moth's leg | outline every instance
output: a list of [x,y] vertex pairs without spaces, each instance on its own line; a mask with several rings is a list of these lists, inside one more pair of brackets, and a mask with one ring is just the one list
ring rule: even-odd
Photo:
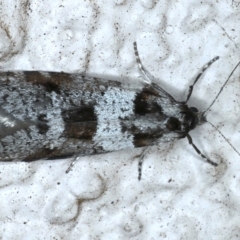
[[218,56],[214,58],[206,64],[204,65],[201,71],[197,76],[194,82],[190,87],[189,85],[189,91],[187,96],[187,100],[184,102],[187,103],[191,96],[193,89],[194,86],[202,75],[215,61],[219,59],[219,56]]
[[80,156],[76,156],[76,158],[75,156],[73,160],[65,172],[66,174],[70,172],[74,166],[79,157]]
[[138,51],[137,47],[137,43],[135,42],[133,43],[134,47],[134,51],[136,60],[138,67],[144,78],[146,84],[151,85],[154,79],[154,77],[150,75],[150,74],[144,67],[141,62]]
[[145,83],[148,85],[150,85],[155,89],[161,92],[162,95],[172,100],[173,101],[175,101],[175,99],[168,93],[162,88],[158,85],[154,83],[154,79],[155,79],[144,67],[141,62],[138,51],[136,42],[133,43],[134,47],[134,49],[137,65],[138,63],[138,67],[145,80]]
[[141,154],[139,158],[138,165],[138,180],[140,181],[141,180],[142,172],[142,166],[144,158],[149,148],[150,147],[146,147]]
[[210,160],[204,155],[201,153],[201,152],[196,146],[193,142],[191,136],[188,134],[186,135],[190,145],[192,145],[192,146],[195,150],[202,158],[206,159],[206,163],[207,162],[212,165],[214,166],[218,166],[218,164]]

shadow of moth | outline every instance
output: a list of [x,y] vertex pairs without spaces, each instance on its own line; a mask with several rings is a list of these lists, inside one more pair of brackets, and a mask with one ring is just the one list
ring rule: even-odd
[[[204,66],[191,86],[185,102],[176,101],[173,97],[153,81],[151,76],[143,67],[139,58],[136,43],[133,43],[137,62],[145,81],[140,88],[130,88],[120,82],[81,75],[58,72],[25,71],[17,72],[0,72],[0,80],[0,161],[33,161],[43,159],[47,160],[107,153],[123,149],[145,147],[156,145],[163,142],[172,141],[186,137],[197,153],[212,165],[217,166],[217,164],[204,156],[194,144],[189,132],[206,120],[205,115],[207,110],[202,112],[193,107],[188,107],[187,103],[192,93],[193,87],[203,73],[219,57],[216,57]],[[142,157],[139,159],[139,180],[141,177]],[[229,79],[231,74],[218,94],[218,96]]]

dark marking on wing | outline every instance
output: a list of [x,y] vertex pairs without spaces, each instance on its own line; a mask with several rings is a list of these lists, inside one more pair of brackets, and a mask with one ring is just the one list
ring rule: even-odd
[[71,153],[70,154],[66,153],[63,153],[56,149],[51,149],[43,148],[41,149],[40,149],[34,153],[29,155],[22,160],[22,161],[26,162],[30,162],[42,159],[55,160],[68,158],[73,156],[75,154]]
[[69,138],[84,139],[93,139],[94,136],[97,130],[97,122],[81,122],[77,123],[68,123],[65,125],[65,129],[64,133],[65,137]]
[[150,89],[146,88],[144,88],[141,92],[137,93],[136,97],[134,101],[135,107],[135,113],[141,115],[145,115],[150,113],[154,113],[161,112],[162,110],[160,106],[156,103],[156,97],[158,96],[156,92]]
[[71,77],[71,74],[60,72],[46,72],[48,73],[33,71],[24,71],[24,73],[26,81],[31,83],[35,85],[40,85],[44,86],[46,91],[48,92],[52,92],[53,91],[59,94],[60,94],[61,85],[64,84],[71,84],[73,81]]
[[135,147],[141,147],[154,145],[162,134],[160,133],[155,136],[151,134],[145,133],[139,133],[134,135],[134,142],[133,142]]
[[78,108],[74,109],[64,110],[62,113],[63,120],[66,122],[81,122],[92,121],[96,121],[97,119],[97,117],[94,111],[94,106],[85,106]]

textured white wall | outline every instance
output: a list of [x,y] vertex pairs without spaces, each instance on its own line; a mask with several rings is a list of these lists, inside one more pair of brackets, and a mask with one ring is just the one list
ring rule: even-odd
[[[240,158],[219,135],[213,128],[206,124],[191,132],[195,143],[207,156],[220,164],[216,169],[202,161],[185,139],[176,142],[151,148],[145,158],[141,183],[137,179],[137,155],[141,150],[123,151],[105,155],[81,158],[69,174],[64,173],[71,161],[43,161],[29,164],[25,163],[0,163],[0,238],[7,239],[153,239],[239,239],[240,187]],[[206,72],[195,88],[190,103],[202,110],[206,108],[214,98],[232,70],[239,60],[240,34],[240,1],[187,1],[153,1],[149,0],[133,1],[109,0],[95,1],[42,1],[32,0],[26,1],[2,0],[0,7],[0,70],[35,70],[81,72],[128,81],[140,81],[138,69],[134,58],[133,41],[137,41],[140,56],[145,67],[156,77],[156,81],[179,100],[184,100],[189,86],[202,66],[218,54],[221,58]],[[209,113],[208,119],[220,129],[236,148],[240,148],[239,136],[240,128],[240,97],[239,68]]]

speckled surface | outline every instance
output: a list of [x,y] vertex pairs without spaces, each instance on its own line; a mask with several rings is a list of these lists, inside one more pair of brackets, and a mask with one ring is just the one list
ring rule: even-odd
[[[186,139],[173,143],[164,144],[151,148],[147,154],[143,166],[143,176],[140,183],[137,179],[137,156],[142,151],[134,150],[124,151],[98,156],[82,157],[69,174],[64,174],[71,160],[51,161],[41,161],[33,163],[0,163],[0,239],[85,239],[145,239],[153,240],[160,239],[213,239],[220,240],[240,238],[240,224],[239,220],[240,208],[240,158],[212,127],[206,124],[191,132],[196,145],[213,160],[221,164],[215,168],[203,162],[188,143]],[[156,77],[156,81],[180,101],[186,98],[188,88],[203,65],[217,55],[221,58],[210,68],[196,86],[189,104],[202,110],[208,107],[239,60],[240,24],[240,0],[232,1],[143,1],[38,1],[34,0],[12,1],[4,0],[0,6],[0,66],[1,70],[36,70],[78,72],[110,77],[124,81],[139,81],[139,73],[135,60],[132,42],[137,41],[140,56],[145,67]],[[208,115],[208,119],[218,127],[238,150],[240,146],[240,95],[239,68],[233,76]]]

